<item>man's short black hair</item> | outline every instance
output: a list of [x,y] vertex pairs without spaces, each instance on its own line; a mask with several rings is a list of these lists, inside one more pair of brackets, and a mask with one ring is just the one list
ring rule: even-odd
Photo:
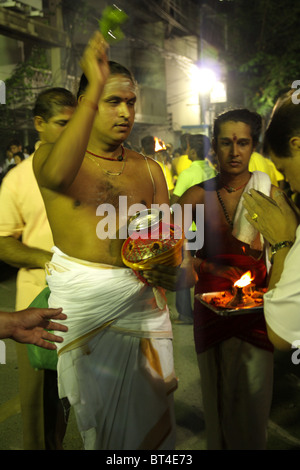
[[23,153],[24,152],[18,152],[14,154],[14,157],[18,156],[22,162],[25,158],[25,157]]
[[185,133],[180,136],[180,140],[181,146],[183,152],[186,152],[187,149],[189,144],[189,139],[190,135],[189,133]]
[[33,110],[33,116],[41,116],[46,122],[52,117],[58,113],[60,108],[66,107],[70,107],[74,108],[78,105],[75,96],[68,90],[61,87],[54,87],[45,90],[40,93],[37,98]]
[[20,140],[16,139],[12,139],[9,143],[8,145],[8,149],[12,146],[18,146],[16,147],[22,146],[22,144]]
[[155,153],[155,141],[154,136],[150,135],[147,135],[141,139],[141,143],[143,151],[147,154],[145,155],[154,155]]
[[289,142],[293,136],[300,136],[300,111],[299,104],[293,103],[292,98],[294,91],[290,89],[288,92],[279,97],[273,110],[270,121],[267,127],[264,138],[264,152],[267,153],[271,151],[279,158],[291,157],[292,155]]
[[203,161],[206,157],[210,149],[210,140],[206,135],[198,134],[191,134],[189,137],[189,148],[195,150],[198,159]]
[[250,126],[251,130],[251,135],[254,148],[258,143],[261,132],[262,126],[262,120],[261,116],[257,113],[244,108],[238,108],[232,110],[226,111],[218,116],[217,117],[214,122],[213,136],[216,142],[220,132],[220,128],[223,123],[231,121],[236,122],[242,122]]
[[[113,61],[109,61],[108,64],[109,64],[110,72],[111,75],[116,75],[120,74],[125,76],[131,80],[134,85],[135,81],[135,80],[131,72],[124,66],[118,63]],[[85,75],[86,74],[82,74],[79,85],[77,95],[77,99],[83,94],[87,87],[88,83],[88,81]]]

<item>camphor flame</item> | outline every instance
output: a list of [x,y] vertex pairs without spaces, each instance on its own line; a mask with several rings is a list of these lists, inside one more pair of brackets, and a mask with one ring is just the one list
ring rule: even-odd
[[242,275],[241,278],[234,283],[234,286],[239,287],[244,287],[250,284],[254,277],[251,277],[251,271],[248,271]]
[[155,152],[161,151],[162,150],[166,150],[166,147],[164,142],[160,139],[156,137],[154,137],[155,143]]

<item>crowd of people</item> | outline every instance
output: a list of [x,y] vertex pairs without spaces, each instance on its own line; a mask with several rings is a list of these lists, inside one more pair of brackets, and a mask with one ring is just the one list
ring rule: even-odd
[[[265,134],[263,152],[258,154],[262,129],[262,117],[247,109],[232,109],[221,114],[215,119],[211,141],[205,134],[182,134],[179,148],[161,142],[157,149],[155,135],[143,136],[139,152],[126,145],[135,120],[136,81],[127,68],[107,59],[107,45],[99,32],[90,39],[81,60],[82,74],[77,96],[62,88],[49,88],[38,95],[33,111],[34,126],[40,138],[33,153],[25,158],[16,142],[9,144],[0,191],[0,261],[18,267],[16,313],[0,312],[0,337],[10,337],[17,342],[24,449],[62,449],[69,407],[73,406],[85,449],[128,450],[150,449],[171,450],[176,448],[174,397],[177,386],[173,353],[172,323],[165,295],[167,289],[175,292],[179,323],[193,324],[195,349],[199,366],[208,450],[261,450],[267,447],[267,428],[273,393],[273,347],[285,348],[299,338],[298,306],[300,293],[296,262],[299,244],[298,209],[286,195],[286,184],[295,192],[300,192],[299,151],[300,112],[288,93],[278,99]],[[190,234],[198,230],[196,212],[199,205],[204,206],[203,245],[192,251],[183,249],[181,263],[154,262],[150,270],[141,270],[142,277],[124,265],[122,256],[123,234],[128,224],[128,213],[124,214],[120,198],[126,196],[128,206],[144,207],[179,205],[182,209],[182,227],[189,227]],[[198,301],[198,294],[229,289],[249,269],[257,286],[265,288],[263,312],[222,317]],[[26,342],[57,350],[57,370],[33,370],[24,346]],[[115,229],[107,238],[98,236],[99,219]],[[37,309],[27,309],[34,299],[43,291],[47,291],[46,302]],[[60,336],[47,332],[51,328],[60,330]],[[116,211],[107,211],[111,204]],[[193,211],[184,211],[187,204]],[[46,342],[55,339],[55,346]]]
[[9,171],[26,158],[28,157],[28,154],[23,151],[23,147],[21,142],[17,139],[12,138],[6,148],[4,160],[0,164],[0,184],[4,177]]

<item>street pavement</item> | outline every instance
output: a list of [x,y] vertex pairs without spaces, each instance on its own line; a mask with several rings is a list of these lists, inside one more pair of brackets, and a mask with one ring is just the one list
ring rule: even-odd
[[[199,374],[194,347],[192,325],[184,324],[175,324],[173,320],[174,343],[174,357],[176,374],[178,378],[178,389],[175,393],[175,408],[177,428],[177,441],[176,450],[206,450],[205,435],[205,425],[203,417]],[[300,450],[300,365],[292,364],[292,351],[287,353],[275,352],[274,383],[273,403],[268,428],[268,450]],[[10,340],[4,340],[6,348],[6,364],[0,364],[0,450],[22,450],[22,436],[20,406],[18,392],[18,367],[14,342]],[[14,311],[15,287],[15,275],[16,271],[0,264],[0,310]],[[64,444],[65,450],[82,450],[82,444],[80,436],[77,430],[75,418],[71,412]],[[174,304],[175,297],[173,293],[168,293],[171,316],[172,320],[176,319],[177,314]]]

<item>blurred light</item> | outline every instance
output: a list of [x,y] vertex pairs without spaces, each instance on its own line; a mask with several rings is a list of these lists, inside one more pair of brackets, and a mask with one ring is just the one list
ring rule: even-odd
[[162,150],[166,150],[166,147],[164,142],[160,139],[156,137],[154,137],[155,143],[155,152],[161,151]]
[[193,64],[191,71],[191,88],[196,92],[201,94],[205,94],[210,93],[214,86],[217,81],[217,78],[215,73],[212,69],[200,67],[200,68]]
[[223,103],[227,101],[227,94],[226,87],[224,83],[220,81],[217,81],[214,85],[210,93],[210,102],[213,103]]

